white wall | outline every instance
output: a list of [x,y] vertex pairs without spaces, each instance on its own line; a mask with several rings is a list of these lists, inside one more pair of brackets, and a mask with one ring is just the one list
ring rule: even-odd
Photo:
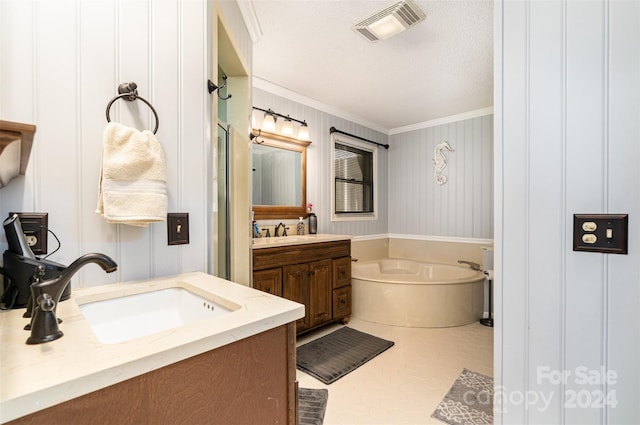
[[[0,217],[6,217],[9,211],[36,211],[49,213],[49,226],[61,240],[62,248],[49,259],[67,264],[86,252],[103,252],[113,257],[119,265],[118,272],[107,276],[97,267],[87,266],[74,281],[75,287],[145,278],[198,270],[206,271],[208,245],[206,207],[208,196],[206,178],[210,149],[207,131],[210,112],[210,95],[206,92],[208,39],[207,24],[210,8],[206,1],[156,0],[137,1],[111,0],[89,2],[76,0],[52,1],[5,0],[0,3],[0,58],[2,71],[0,105],[0,119],[37,124],[37,129],[27,175],[14,180],[0,192]],[[159,114],[160,126],[157,135],[167,154],[169,211],[190,213],[190,245],[167,246],[166,223],[160,223],[144,228],[108,224],[95,213],[106,104],[117,94],[117,85],[135,80],[140,95],[153,104]],[[141,128],[151,128],[154,121],[149,109],[141,102],[130,103],[119,99],[111,109],[112,120]],[[55,248],[56,242],[49,237],[49,252]],[[7,249],[2,231],[0,250]]]
[[[496,277],[495,382],[507,402],[496,413],[496,423],[633,424],[640,420],[640,314],[640,263],[639,259],[640,171],[640,3],[636,1],[506,1],[496,3],[496,102]],[[572,250],[572,218],[574,213],[629,213],[629,255],[576,252]],[[540,399],[528,407],[518,400],[525,395],[551,398],[547,408]],[[565,381],[554,382],[540,370],[569,374]],[[590,371],[595,381],[583,384],[579,372]],[[596,403],[602,394],[611,396],[600,406]],[[617,375],[603,380],[601,369]]]
[[[390,137],[389,162],[391,171],[389,175],[389,233],[396,234],[491,239],[493,235],[493,115],[482,116],[393,135]],[[447,140],[455,152],[445,152],[448,163],[443,173],[448,179],[444,185],[437,185],[434,178],[433,154],[434,146]]]

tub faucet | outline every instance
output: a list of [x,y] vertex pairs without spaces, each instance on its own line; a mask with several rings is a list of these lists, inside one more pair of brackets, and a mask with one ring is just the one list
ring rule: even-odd
[[470,261],[462,260],[458,260],[458,263],[461,264],[465,264],[469,265],[472,270],[477,271],[481,271],[481,266],[477,263]]
[[31,320],[31,335],[27,340],[27,344],[36,344],[48,342],[55,340],[63,336],[63,332],[58,329],[58,320],[56,316],[57,305],[64,291],[69,284],[73,275],[85,265],[89,263],[97,263],[105,272],[110,273],[117,269],[117,264],[109,257],[103,254],[97,253],[90,253],[82,256],[77,259],[66,268],[58,277],[40,282],[36,281],[31,286],[31,295],[34,302],[33,316]]

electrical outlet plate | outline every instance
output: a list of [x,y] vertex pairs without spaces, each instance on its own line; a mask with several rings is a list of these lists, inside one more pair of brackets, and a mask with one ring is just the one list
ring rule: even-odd
[[[17,212],[20,222],[28,243],[32,251],[36,255],[40,255],[47,254],[48,246],[47,242],[48,238],[47,232],[48,226],[48,213],[28,212]],[[11,212],[10,216],[17,213]]]
[[574,214],[574,227],[573,250],[578,251],[596,252],[612,254],[628,254],[628,214]]
[[167,213],[168,245],[172,245],[189,244],[189,213]]

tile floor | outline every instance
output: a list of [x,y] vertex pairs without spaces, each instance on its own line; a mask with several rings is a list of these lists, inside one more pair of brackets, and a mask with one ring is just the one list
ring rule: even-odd
[[[431,418],[431,414],[464,368],[493,377],[493,329],[476,323],[460,327],[448,328],[411,328],[382,325],[352,318],[347,326],[395,342],[394,346],[344,377],[327,386],[313,377],[298,370],[297,377],[300,387],[311,388],[328,388],[329,394],[324,425],[381,424],[444,424],[439,420]],[[332,325],[298,338],[298,346],[331,332],[343,325]]]

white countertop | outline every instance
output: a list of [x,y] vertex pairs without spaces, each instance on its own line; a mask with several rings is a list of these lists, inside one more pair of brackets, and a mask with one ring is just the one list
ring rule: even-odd
[[[65,336],[52,342],[27,346],[28,331],[22,330],[29,320],[22,317],[25,309],[0,311],[0,424],[185,359],[294,321],[304,316],[303,305],[203,273],[196,272],[145,281],[124,283],[74,290],[70,299],[59,304],[56,315],[64,321],[59,325]],[[180,286],[214,302],[239,306],[237,310],[222,316],[204,320],[136,339],[116,344],[102,344],[97,340],[81,312],[78,304],[112,297],[115,292],[122,296],[173,286]]]
[[253,241],[252,248],[256,249],[276,247],[292,245],[297,245],[314,243],[335,241],[344,240],[349,240],[353,237],[348,235],[326,234],[307,234],[303,235],[294,235],[282,237],[270,237],[254,238]]

